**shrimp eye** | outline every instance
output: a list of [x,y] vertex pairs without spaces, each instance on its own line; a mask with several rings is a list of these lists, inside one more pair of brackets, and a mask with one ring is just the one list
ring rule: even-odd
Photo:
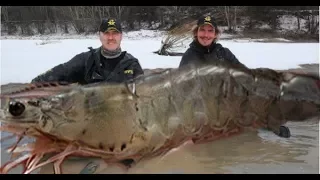
[[11,101],[9,104],[9,111],[11,114],[11,115],[15,116],[19,116],[24,112],[25,108],[24,104],[23,104],[19,102],[17,102]]

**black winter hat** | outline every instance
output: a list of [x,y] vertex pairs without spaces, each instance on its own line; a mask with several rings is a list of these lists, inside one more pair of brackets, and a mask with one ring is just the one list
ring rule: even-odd
[[199,19],[198,20],[197,25],[198,27],[206,24],[210,25],[216,28],[217,26],[217,25],[213,18],[209,16],[205,16],[207,17],[203,17]]
[[103,19],[100,25],[99,30],[99,31],[104,32],[111,30],[115,30],[120,32],[121,33],[122,33],[122,29],[121,24],[118,20],[111,18],[107,19]]

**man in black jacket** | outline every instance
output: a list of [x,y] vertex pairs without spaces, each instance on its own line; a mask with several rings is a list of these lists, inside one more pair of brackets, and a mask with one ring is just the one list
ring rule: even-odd
[[139,75],[143,74],[142,68],[137,58],[126,52],[121,50],[122,33],[122,29],[119,21],[112,19],[104,19],[99,28],[99,35],[102,46],[93,50],[90,46],[90,51],[79,53],[66,63],[60,64],[33,79],[32,82],[37,82],[60,81],[71,83],[87,84],[104,81],[115,83],[119,83],[131,80]]
[[220,44],[216,42],[220,33],[220,31],[217,26],[217,25],[214,21],[210,16],[208,16],[199,19],[196,26],[193,31],[194,38],[193,42],[188,46],[190,46],[187,50],[182,57],[179,67],[180,68],[192,65],[195,66],[210,64],[216,64],[222,62],[232,64],[236,64],[242,67],[245,67],[235,56],[229,49],[224,47]]

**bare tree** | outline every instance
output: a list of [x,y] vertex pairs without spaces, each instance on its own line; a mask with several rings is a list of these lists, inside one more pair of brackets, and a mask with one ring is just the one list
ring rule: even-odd
[[8,8],[11,6],[1,6],[1,13],[2,17],[1,15],[2,21],[8,22],[9,20]]
[[239,14],[241,15],[241,12],[242,14],[244,8],[240,6],[224,6],[224,9],[225,19],[228,29],[229,32],[235,32],[237,27],[238,18],[240,17]]
[[224,6],[225,16],[228,27],[228,30],[231,31],[232,27],[231,28],[230,17],[230,7],[228,6]]
[[317,34],[315,33],[319,32],[319,16],[314,14],[312,12],[308,14],[307,18],[307,22],[308,32],[312,35]]
[[189,17],[188,14],[189,11],[191,10],[192,6],[159,6],[159,7],[164,13],[164,23],[166,23],[166,21],[171,21],[171,25],[172,24],[180,23],[178,22]]
[[84,33],[86,28],[85,28],[88,24],[85,22],[90,20],[86,19],[86,6],[66,6],[66,7],[62,9],[63,13],[71,20],[71,23],[77,32],[78,33]]
[[113,10],[115,18],[119,19],[120,21],[122,16],[122,15],[125,9],[125,6],[113,6]]
[[111,13],[110,14],[111,9],[110,11],[111,7],[109,6],[96,6],[95,9],[97,11],[99,18],[99,20],[102,20],[103,18],[110,17]]

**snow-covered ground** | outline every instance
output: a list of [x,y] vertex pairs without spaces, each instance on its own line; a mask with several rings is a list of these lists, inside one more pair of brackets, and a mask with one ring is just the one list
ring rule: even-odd
[[[35,37],[27,39],[20,38],[10,39],[6,39],[2,36],[1,45],[1,84],[12,82],[28,82],[37,75],[46,71],[54,66],[67,61],[77,54],[88,50],[87,47],[91,46],[95,48],[100,46],[100,42],[97,35],[92,35],[89,37],[85,37],[77,39],[74,37],[49,36],[45,37]],[[264,67],[279,69],[296,68],[299,64],[308,63],[319,63],[319,43],[264,43],[250,42],[250,40],[235,41],[233,40],[220,40],[219,42],[224,46],[229,48],[241,62],[251,68]],[[161,40],[164,36],[163,32],[155,31],[142,30],[124,34],[122,49],[127,51],[138,58],[143,68],[161,68],[178,67],[181,57],[162,56],[152,53],[159,49],[161,44]],[[183,43],[177,51],[184,52],[191,40]]]

